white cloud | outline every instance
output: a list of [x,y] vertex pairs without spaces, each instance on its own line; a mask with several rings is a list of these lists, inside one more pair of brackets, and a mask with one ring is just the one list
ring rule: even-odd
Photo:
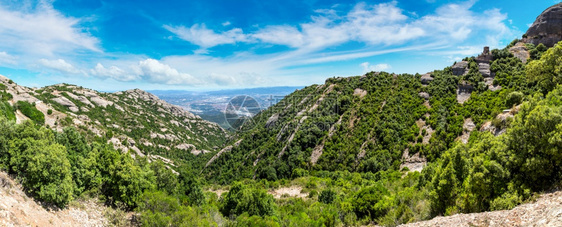
[[301,34],[297,28],[291,26],[287,26],[283,25],[284,26],[269,26],[263,29],[252,35],[252,37],[266,43],[274,44],[283,45],[291,47],[300,47],[304,45],[304,38],[303,34]]
[[35,7],[16,6],[9,8],[5,5],[0,4],[0,41],[1,39],[0,48],[8,50],[15,53],[21,53],[51,57],[56,53],[64,53],[71,52],[78,49],[82,50],[99,51],[98,44],[98,40],[82,30],[79,26],[81,21],[78,19],[67,17],[57,11],[47,2],[40,1]]
[[207,28],[203,25],[195,24],[191,28],[166,26],[164,27],[181,38],[205,49],[224,44],[234,44],[238,42],[260,42],[266,44],[283,45],[306,52],[312,52],[334,47],[349,42],[356,41],[370,46],[383,45],[387,46],[396,45],[401,45],[407,42],[420,43],[461,43],[474,33],[483,31],[485,45],[494,46],[503,38],[514,34],[503,22],[508,18],[497,9],[488,10],[482,13],[476,13],[470,10],[475,1],[470,1],[459,4],[446,4],[440,7],[433,13],[420,18],[407,16],[397,5],[397,1],[370,5],[361,2],[344,15],[340,15],[333,9],[315,11],[319,15],[312,16],[310,22],[302,23],[297,26],[283,25],[270,25],[245,34],[242,30],[236,28],[223,32],[216,32]]
[[395,44],[399,44],[406,41],[427,35],[424,29],[407,23],[408,17],[402,13],[402,10],[396,6],[396,2],[392,2],[390,3],[384,3],[372,6],[368,6],[362,3],[356,5],[354,9],[347,14],[348,21],[344,26],[349,29],[351,34],[354,34],[353,40],[360,41],[372,44],[384,44],[388,45]]
[[361,68],[362,67],[364,74],[365,72],[376,71],[386,71],[392,68],[389,64],[381,63],[382,64],[371,65],[370,63],[366,62],[360,64]]
[[147,59],[139,62],[140,76],[145,80],[149,82],[156,83],[172,84],[191,85],[196,85],[201,84],[201,81],[186,73],[180,73],[177,69],[173,68],[154,59]]
[[116,66],[111,66],[108,68],[104,67],[101,63],[98,63],[94,68],[90,70],[91,74],[97,77],[104,78],[111,78],[120,81],[133,81],[139,79],[139,76],[134,74],[135,73],[128,72]]
[[180,38],[184,40],[188,41],[199,46],[203,48],[207,48],[225,44],[233,44],[237,42],[242,42],[249,41],[247,37],[240,28],[235,28],[221,33],[217,33],[212,30],[208,29],[204,24],[196,24],[188,28],[181,26],[171,26],[165,25],[164,28],[171,32],[175,34]]
[[226,21],[222,23],[222,26],[227,26],[231,25],[231,22],[230,21]]
[[62,59],[53,60],[41,59],[40,58],[39,63],[48,68],[56,70],[60,72],[72,74],[76,74],[81,72],[77,69],[71,64]]
[[0,53],[0,63],[8,64],[13,65],[17,64],[16,59],[17,61],[17,57],[11,55],[4,51],[3,51],[1,52]]

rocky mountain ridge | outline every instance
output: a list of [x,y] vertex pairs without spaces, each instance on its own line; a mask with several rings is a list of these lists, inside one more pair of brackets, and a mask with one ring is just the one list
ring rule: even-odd
[[[68,126],[75,126],[93,137],[103,138],[124,152],[131,150],[134,155],[144,156],[149,154],[153,155],[178,158],[188,153],[194,154],[207,153],[220,147],[228,134],[215,123],[208,122],[180,107],[167,103],[156,96],[140,89],[136,89],[112,93],[101,92],[69,84],[58,84],[41,88],[30,88],[18,85],[7,77],[0,76],[0,83],[6,87],[5,91],[13,97],[7,102],[16,107],[19,100],[30,103],[45,116],[45,125],[59,131]],[[17,123],[30,119],[16,108],[15,113]]]

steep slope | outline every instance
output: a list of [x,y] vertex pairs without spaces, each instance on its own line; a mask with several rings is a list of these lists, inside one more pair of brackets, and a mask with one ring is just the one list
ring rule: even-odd
[[[223,145],[227,133],[216,124],[203,120],[199,117],[179,107],[170,104],[147,92],[137,89],[113,93],[98,92],[90,89],[67,84],[59,84],[36,89],[29,88],[18,85],[6,77],[0,76],[0,83],[5,86],[5,91],[13,97],[7,101],[14,107],[18,106],[18,101],[28,102],[43,114],[45,119],[45,125],[60,131],[67,126],[75,126],[88,134],[91,139],[97,138],[113,143],[115,147],[124,151],[133,150],[133,154],[143,156],[149,154],[154,154],[181,159],[189,158],[188,153],[196,155],[214,150]],[[15,113],[16,120],[20,122],[29,118],[18,109]]]
[[107,208],[92,201],[85,202],[80,206],[73,206],[63,209],[48,210],[39,203],[28,197],[19,184],[15,182],[4,172],[0,172],[0,226],[107,226],[109,223],[105,216],[104,218],[104,213]]
[[295,92],[273,107],[254,117],[253,124],[244,125],[237,137],[234,144],[211,159],[204,170],[211,177],[216,176],[227,181],[230,174],[228,169],[233,168],[237,169],[238,177],[261,178],[273,179],[290,177],[294,169],[304,169],[366,171],[377,171],[387,169],[394,165],[399,165],[403,151],[414,145],[421,132],[415,122],[429,111],[423,104],[425,100],[417,94],[422,91],[420,76],[408,75],[394,75],[386,73],[369,73],[364,76],[345,78],[334,78],[327,80],[325,85],[314,85]]

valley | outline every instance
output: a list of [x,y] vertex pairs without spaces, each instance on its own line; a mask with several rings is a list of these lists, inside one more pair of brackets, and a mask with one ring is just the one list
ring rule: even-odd
[[[562,85],[562,35],[559,23],[562,19],[562,2],[545,10],[521,37],[500,48],[479,47],[480,53],[454,61],[448,66],[422,74],[399,73],[371,70],[356,76],[332,76],[317,84],[194,92],[181,90],[152,90],[130,89],[114,92],[103,92],[77,85],[63,83],[35,88],[23,86],[8,76],[0,76],[0,225],[6,226],[402,226],[558,226],[562,221]],[[139,63],[139,78],[148,79],[150,71],[156,76],[147,80],[154,82],[174,76],[172,81],[202,81],[150,58]],[[258,42],[259,34],[242,39],[242,30],[223,33],[248,42]],[[106,68],[100,63],[95,67],[99,71],[124,72],[120,67]],[[213,79],[230,81],[217,75],[211,75]],[[71,73],[80,74],[79,70],[66,67]],[[379,7],[395,8],[396,2]],[[208,54],[207,49],[200,49],[197,54]],[[165,25],[166,30],[182,30]],[[243,74],[256,82],[259,78]]]

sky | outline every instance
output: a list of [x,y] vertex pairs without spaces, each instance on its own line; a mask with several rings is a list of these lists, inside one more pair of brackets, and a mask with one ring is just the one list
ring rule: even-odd
[[281,86],[303,86],[322,83],[329,77],[361,75],[370,71],[384,71],[398,73],[424,73],[449,66],[467,56],[478,55],[483,47],[502,48],[523,34],[541,12],[561,0],[543,0],[531,2],[522,0],[468,1],[440,0],[380,0],[366,1],[344,0],[291,0],[275,1],[241,0],[172,1],[134,0],[106,1],[90,0],[26,1],[0,0],[0,74],[8,77],[20,85],[38,87],[65,82],[103,91],[113,91],[137,88],[148,90],[213,90],[239,88]]

